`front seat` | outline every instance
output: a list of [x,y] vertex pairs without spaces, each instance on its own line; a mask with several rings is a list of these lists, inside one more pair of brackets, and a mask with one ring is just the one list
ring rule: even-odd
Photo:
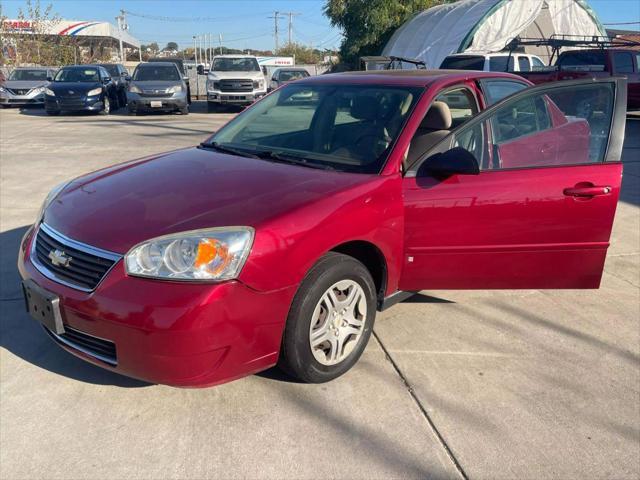
[[434,101],[425,116],[411,141],[407,156],[403,163],[405,171],[412,165],[425,153],[442,139],[450,133],[450,129],[452,125],[452,117],[449,107],[445,102],[439,101]]

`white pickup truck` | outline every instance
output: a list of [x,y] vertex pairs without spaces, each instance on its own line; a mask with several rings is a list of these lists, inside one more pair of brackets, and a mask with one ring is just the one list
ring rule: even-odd
[[224,104],[247,105],[252,103],[259,98],[265,95],[267,91],[266,80],[255,56],[243,55],[221,55],[213,57],[208,74],[206,87],[207,91],[208,110],[212,112],[217,110],[219,106]]

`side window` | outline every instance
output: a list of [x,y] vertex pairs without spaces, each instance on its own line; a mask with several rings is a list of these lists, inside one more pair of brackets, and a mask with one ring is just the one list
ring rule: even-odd
[[631,54],[626,52],[618,52],[614,54],[614,73],[633,73],[633,59]]
[[524,83],[507,80],[488,80],[480,82],[485,96],[485,98],[488,106],[498,102],[504,98],[517,92],[527,87]]
[[494,71],[505,72],[514,70],[514,56],[502,55],[498,56],[490,57],[489,62],[489,70]]
[[636,56],[636,72],[640,72],[640,53],[637,53]]
[[462,124],[478,112],[478,108],[476,100],[474,96],[468,88],[464,87],[446,91],[437,96],[435,101],[447,104],[451,113],[452,123],[451,128],[454,128]]
[[537,57],[533,57],[531,58],[533,70],[540,69],[545,67],[545,64]]
[[529,60],[529,58],[525,56],[519,56],[518,59],[518,63],[519,71],[529,71],[531,70]]
[[551,87],[542,91],[526,94],[507,101],[479,123],[474,122],[455,133],[452,140],[452,146],[460,146],[473,153],[483,170],[499,170],[519,168],[578,165],[604,161],[610,132],[614,106],[614,85],[609,82],[567,87]]

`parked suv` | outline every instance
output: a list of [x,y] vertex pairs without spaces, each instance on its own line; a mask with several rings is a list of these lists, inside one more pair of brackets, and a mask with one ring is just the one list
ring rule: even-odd
[[285,84],[301,79],[306,78],[310,76],[309,72],[305,68],[286,67],[282,67],[277,69],[273,72],[269,86],[269,91],[276,89]]
[[157,62],[153,63],[142,63],[137,66],[130,80],[128,95],[128,110],[130,114],[136,114],[146,111],[178,111],[183,114],[189,114],[188,96],[186,83],[175,64],[164,62]]
[[[53,189],[20,245],[18,263],[29,311],[60,347],[103,368],[152,382],[194,386],[214,385],[277,365],[305,382],[325,382],[348,372],[363,352],[374,328],[375,314],[423,289],[534,289],[599,288],[621,184],[626,95],[625,80],[614,78],[558,83],[526,88],[499,100],[504,83],[529,84],[518,76],[502,73],[411,70],[365,72],[311,77],[283,86],[237,116],[198,147],[177,150],[123,163],[73,179]],[[589,96],[596,114],[586,119],[571,101],[563,111],[557,99]],[[467,100],[450,105],[451,92],[462,92]],[[496,103],[484,110],[489,92]]]
[[175,57],[155,57],[149,59],[148,62],[159,63],[173,63],[178,69],[186,85],[186,93],[188,104],[191,104],[191,96],[190,81],[187,69],[183,60],[183,59]]
[[267,93],[265,77],[261,70],[256,57],[247,55],[221,55],[213,58],[209,71],[207,81],[207,98],[209,111],[216,111],[219,105],[249,105]]
[[125,107],[127,103],[127,99],[128,81],[129,73],[125,67],[121,64],[98,64],[108,71],[116,86],[118,103],[119,107]]
[[0,86],[0,105],[4,107],[7,106],[20,106],[32,104],[40,105],[44,105],[44,94],[45,88],[54,75],[56,70],[45,68],[29,67],[27,68],[16,68],[10,73],[8,78]]

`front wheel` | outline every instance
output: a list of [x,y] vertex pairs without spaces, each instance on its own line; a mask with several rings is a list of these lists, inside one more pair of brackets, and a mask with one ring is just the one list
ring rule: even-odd
[[283,338],[279,366],[286,372],[304,382],[319,383],[332,380],[347,372],[357,361],[366,347],[373,328],[376,312],[376,291],[372,276],[363,264],[354,258],[341,254],[331,252],[323,257],[311,270],[301,285],[293,301],[287,321]]

